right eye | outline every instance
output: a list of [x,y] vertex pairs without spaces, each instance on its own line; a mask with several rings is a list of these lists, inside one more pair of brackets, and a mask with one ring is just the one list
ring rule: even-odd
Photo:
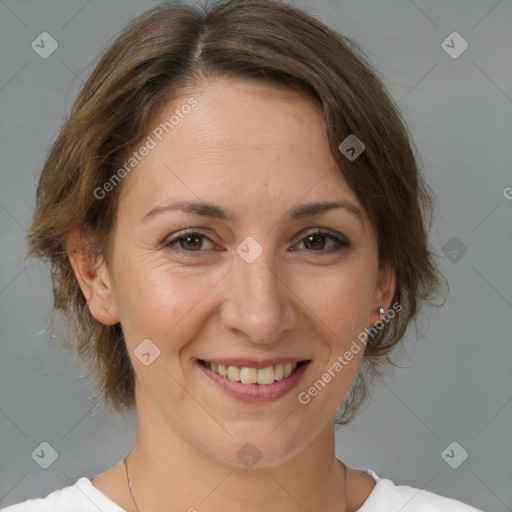
[[164,247],[169,248],[173,251],[190,253],[195,252],[204,252],[204,240],[207,240],[210,244],[214,244],[207,236],[201,233],[193,231],[188,231],[181,233],[164,243]]

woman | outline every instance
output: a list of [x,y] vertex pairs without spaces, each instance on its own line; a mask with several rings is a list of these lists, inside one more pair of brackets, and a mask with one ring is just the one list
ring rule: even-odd
[[338,423],[347,424],[362,404],[371,380],[425,302],[436,296],[438,277],[426,239],[430,195],[418,171],[409,135],[394,104],[356,44],[297,9],[270,0],[224,1],[203,9],[174,3],[151,10],[128,26],[103,57],[82,90],[45,163],[38,188],[36,209],[29,235],[29,254],[51,260],[56,310],[75,316],[78,354],[94,375],[107,405],[117,412],[136,406],[137,430],[133,447],[124,459],[101,475],[80,478],[74,485],[5,509],[9,512],[51,510],[156,511],[280,510],[377,511],[475,511],[469,505],[382,479],[370,470],[349,467],[335,457],[334,430],[338,405],[343,402]]

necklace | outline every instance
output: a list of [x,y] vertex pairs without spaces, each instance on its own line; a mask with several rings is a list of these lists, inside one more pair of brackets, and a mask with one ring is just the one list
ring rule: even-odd
[[[135,500],[133,493],[131,482],[130,480],[128,468],[126,460],[127,456],[123,459],[123,461],[126,472],[127,480],[129,488],[130,494],[134,503],[137,512],[141,512]],[[340,460],[338,459],[339,462],[343,465],[344,471],[344,478],[345,496],[347,499],[347,468],[345,464]],[[348,509],[348,504],[346,507],[346,512]]]
[[126,460],[127,455],[123,460],[123,461],[125,467],[127,479],[129,487],[130,494],[135,505],[137,512],[141,512],[140,511],[138,507],[133,494],[132,487],[129,476],[128,468]]

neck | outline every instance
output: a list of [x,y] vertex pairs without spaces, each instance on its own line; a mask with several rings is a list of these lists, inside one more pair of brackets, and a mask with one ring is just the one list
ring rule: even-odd
[[132,449],[126,459],[134,499],[140,512],[153,512],[168,511],[170,502],[173,510],[193,511],[224,510],[243,510],[247,512],[259,512],[265,507],[277,512],[314,511],[344,512],[349,509],[345,483],[346,473],[344,465],[336,459],[334,447],[334,420],[325,426],[317,438],[291,459],[274,466],[258,469],[257,465],[251,468],[234,467],[210,456],[178,435],[158,417],[148,421],[148,416],[143,407],[137,406],[138,423],[136,436]]

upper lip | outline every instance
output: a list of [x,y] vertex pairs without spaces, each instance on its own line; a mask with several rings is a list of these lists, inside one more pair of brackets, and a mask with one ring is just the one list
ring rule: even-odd
[[233,357],[229,358],[212,358],[198,359],[201,361],[229,366],[235,366],[241,368],[243,367],[259,369],[275,366],[279,364],[294,363],[309,361],[310,359],[291,356],[284,356],[282,357],[264,359],[244,358],[237,358]]

